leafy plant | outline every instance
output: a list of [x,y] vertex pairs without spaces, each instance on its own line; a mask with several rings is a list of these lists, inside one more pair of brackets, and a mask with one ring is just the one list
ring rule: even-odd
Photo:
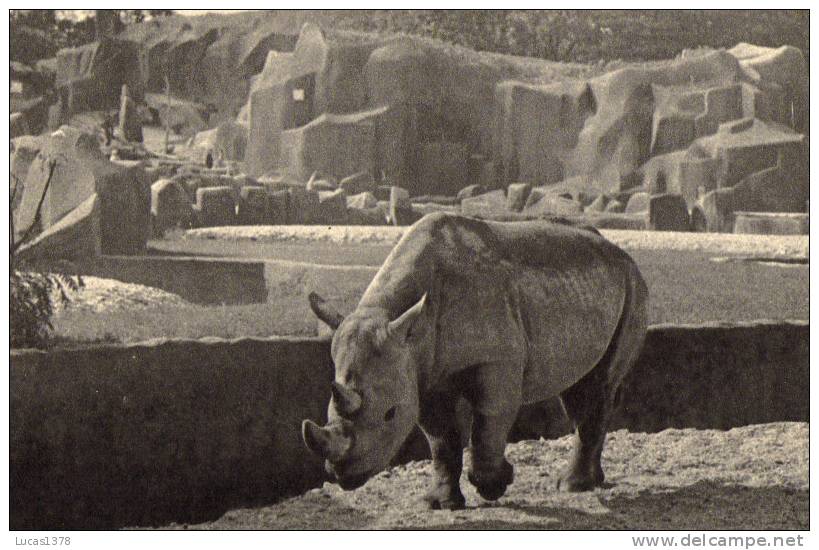
[[70,302],[67,290],[76,291],[83,286],[81,277],[58,271],[41,272],[35,271],[24,271],[13,269],[10,273],[10,347],[44,347],[53,328],[51,321],[54,311],[54,300],[55,294],[62,303]]
[[48,166],[48,175],[31,224],[22,234],[18,240],[15,236],[14,220],[11,210],[11,206],[20,187],[18,180],[10,190],[10,245],[9,257],[10,279],[10,347],[43,347],[47,342],[53,326],[51,320],[54,313],[55,301],[64,304],[70,301],[69,291],[76,291],[84,286],[81,276],[72,274],[74,267],[69,262],[63,261],[54,262],[47,271],[43,271],[20,258],[18,254],[24,244],[30,241],[35,229],[40,226],[42,206],[50,185],[56,166],[56,161],[51,160]]

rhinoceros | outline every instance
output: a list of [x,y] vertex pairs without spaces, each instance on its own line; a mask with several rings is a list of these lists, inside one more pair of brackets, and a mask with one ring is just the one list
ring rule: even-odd
[[646,335],[647,287],[633,259],[592,229],[544,221],[494,222],[438,213],[427,215],[410,227],[380,268],[353,313],[344,318],[316,294],[309,295],[313,312],[334,330],[330,352],[335,365],[326,427],[305,419],[301,433],[308,449],[325,460],[325,468],[345,490],[355,489],[387,466],[417,423],[428,439],[434,472],[433,485],[424,498],[432,509],[457,509],[466,505],[459,482],[463,466],[463,445],[456,418],[456,401],[463,396],[472,406],[469,480],[484,499],[497,500],[513,480],[513,467],[505,458],[506,439],[521,406],[558,395],[575,428],[575,447],[568,471],[557,482],[559,491],[586,491],[604,483],[601,456],[608,422],[623,379],[636,359]]

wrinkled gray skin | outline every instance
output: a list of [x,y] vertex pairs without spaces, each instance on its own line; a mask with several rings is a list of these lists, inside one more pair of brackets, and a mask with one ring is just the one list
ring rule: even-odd
[[513,479],[513,469],[504,456],[506,440],[520,406],[559,395],[576,430],[574,454],[569,468],[557,485],[565,491],[585,491],[604,483],[601,458],[606,428],[621,381],[636,359],[645,337],[647,289],[632,258],[591,229],[543,221],[506,223],[486,222],[454,215],[429,214],[410,228],[386,260],[352,314],[345,318],[332,311],[320,297],[311,293],[310,304],[316,315],[335,330],[331,351],[336,370],[325,428],[305,419],[302,436],[309,450],[326,460],[326,467],[344,489],[356,489],[387,465],[417,423],[429,440],[436,478],[425,499],[430,507],[455,509],[465,506],[459,483],[462,466],[462,439],[455,413],[455,402],[463,396],[472,404],[471,448],[472,464],[468,477],[484,499],[499,499]]

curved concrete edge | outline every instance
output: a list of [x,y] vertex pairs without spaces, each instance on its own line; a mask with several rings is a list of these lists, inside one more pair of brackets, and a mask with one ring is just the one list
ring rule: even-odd
[[[771,255],[806,257],[808,253],[808,235],[762,235],[719,233],[698,233],[617,229],[600,229],[602,235],[624,249],[689,250],[709,253]],[[390,226],[314,226],[294,225],[288,226],[260,225],[249,226],[213,227],[186,231],[184,238],[192,239],[245,240],[252,239],[261,242],[299,242],[303,243],[326,242],[368,245],[396,244],[409,226],[396,227]]]
[[[240,345],[244,343],[287,343],[291,344],[300,342],[331,343],[331,335],[317,336],[280,336],[225,338],[212,336],[197,338],[154,338],[136,342],[91,343],[83,345],[45,350],[33,348],[18,348],[10,350],[10,357],[32,354],[46,355],[61,350],[65,351],[108,348],[117,349],[136,349],[167,344],[217,344]],[[789,319],[782,320],[770,319],[758,319],[753,321],[686,323],[662,323],[649,326],[648,332],[670,330],[730,329],[767,326],[780,326],[809,327],[809,320]]]
[[748,321],[725,322],[721,321],[698,323],[660,323],[649,326],[649,331],[670,330],[676,329],[685,330],[712,329],[729,329],[744,328],[764,326],[778,326],[782,325],[799,326],[809,326],[809,320],[791,319],[757,319]]
[[113,342],[80,344],[73,346],[50,349],[20,348],[10,350],[10,358],[24,356],[29,354],[44,355],[62,351],[81,351],[93,349],[124,350],[137,351],[141,349],[166,345],[221,345],[240,346],[244,344],[270,344],[329,343],[330,339],[326,337],[290,336],[250,337],[228,338],[208,336],[199,338],[153,338],[135,342]]

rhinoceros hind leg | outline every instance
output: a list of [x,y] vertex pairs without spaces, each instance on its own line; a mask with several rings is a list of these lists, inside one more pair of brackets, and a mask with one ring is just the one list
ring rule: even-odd
[[562,491],[575,492],[586,491],[602,485],[605,479],[601,464],[601,457],[608,421],[612,407],[612,396],[608,386],[608,365],[602,362],[576,384],[561,394],[561,399],[567,414],[575,427],[574,448],[567,473],[558,481],[558,489]]
[[462,509],[465,505],[465,499],[460,488],[460,480],[463,464],[463,445],[456,415],[457,394],[442,393],[425,398],[422,403],[419,423],[428,440],[432,457],[434,474],[433,485],[423,498],[430,509]]

